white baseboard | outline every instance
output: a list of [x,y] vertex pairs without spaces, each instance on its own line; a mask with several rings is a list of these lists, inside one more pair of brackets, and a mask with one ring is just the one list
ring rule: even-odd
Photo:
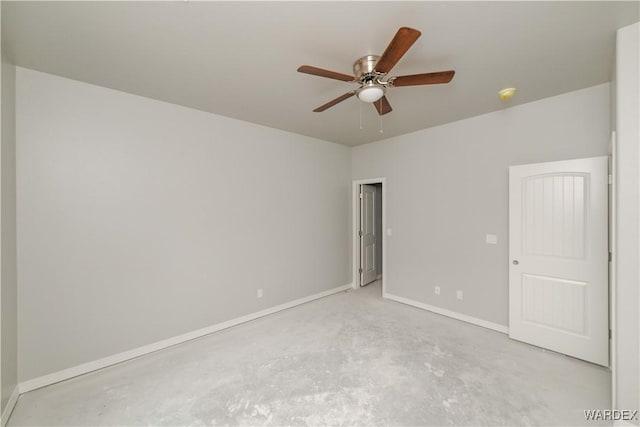
[[419,308],[469,323],[503,333],[508,334],[508,327],[506,326],[487,321],[477,318],[452,311],[405,298],[384,292],[383,298],[389,299],[398,302]]
[[256,319],[287,309],[352,288],[351,283],[316,294],[298,299],[260,311],[173,337],[113,355],[49,374],[19,383],[18,388],[20,394],[24,393],[100,369],[132,359],[194,339]]
[[12,412],[16,404],[20,393],[18,384],[16,385],[13,390],[4,409],[3,408],[0,422],[1,427],[5,427]]

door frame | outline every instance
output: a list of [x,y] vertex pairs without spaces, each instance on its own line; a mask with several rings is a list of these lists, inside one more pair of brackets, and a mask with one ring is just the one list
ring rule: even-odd
[[387,265],[386,261],[387,243],[386,205],[387,196],[386,185],[386,177],[375,178],[355,180],[352,181],[352,251],[353,267],[352,265],[353,278],[352,285],[353,289],[359,289],[359,273],[358,273],[360,254],[360,240],[358,232],[360,228],[360,186],[364,184],[382,184],[382,280],[382,296],[386,295],[387,279]]
[[617,148],[616,133],[614,129],[611,133],[608,159],[609,167],[608,171],[609,177],[608,193],[609,227],[608,233],[609,253],[609,321],[610,337],[609,342],[611,381],[611,409],[617,409],[617,322],[617,282],[616,269],[617,265],[616,248],[617,242],[616,238],[617,232],[617,199],[616,195],[617,189]]

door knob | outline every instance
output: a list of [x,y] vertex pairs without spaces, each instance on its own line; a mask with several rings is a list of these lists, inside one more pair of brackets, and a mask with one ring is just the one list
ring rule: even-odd
[[518,260],[514,260],[512,261],[513,265],[519,265],[519,261]]

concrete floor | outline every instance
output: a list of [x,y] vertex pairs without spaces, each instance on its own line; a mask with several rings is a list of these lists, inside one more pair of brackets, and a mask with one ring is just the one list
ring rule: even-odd
[[338,294],[143,357],[22,395],[9,421],[9,426],[58,425],[72,426],[105,425],[417,425],[586,425],[583,409],[608,409],[610,376],[607,369],[508,339],[506,335],[383,299],[379,283],[359,290]]

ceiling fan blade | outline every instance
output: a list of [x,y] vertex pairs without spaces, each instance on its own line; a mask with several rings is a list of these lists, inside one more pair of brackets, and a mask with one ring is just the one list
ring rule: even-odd
[[453,70],[445,71],[411,75],[401,76],[391,79],[392,85],[396,87],[405,86],[425,85],[449,83],[453,78],[455,73],[454,69]]
[[307,65],[302,65],[296,70],[299,72],[318,76],[323,77],[349,82],[354,81],[356,77],[336,72],[315,67]]
[[375,107],[379,114],[379,115],[383,115],[388,113],[392,111],[392,108],[389,103],[385,95],[380,100],[373,102],[374,107]]
[[379,59],[375,67],[375,71],[382,73],[388,73],[421,35],[420,31],[406,27],[401,27],[398,31]]
[[321,112],[347,99],[351,97],[355,94],[355,91],[351,91],[347,93],[346,93],[335,99],[313,110],[315,112]]

